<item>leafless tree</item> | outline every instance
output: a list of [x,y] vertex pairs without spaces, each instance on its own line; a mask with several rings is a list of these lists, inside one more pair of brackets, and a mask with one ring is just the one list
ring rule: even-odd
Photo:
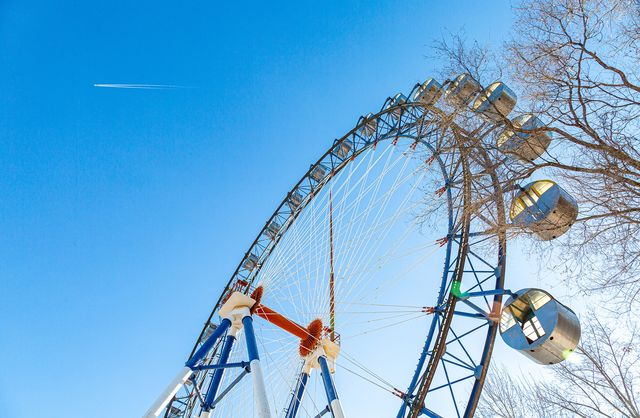
[[483,392],[483,397],[477,413],[478,417],[530,418],[567,417],[623,417],[640,418],[640,356],[637,349],[638,329],[616,326],[615,330],[604,323],[594,315],[588,315],[583,333],[582,343],[572,356],[571,360],[552,367],[553,375],[543,380],[522,376],[518,370],[514,371],[503,367],[493,367]]
[[[576,198],[580,207],[580,216],[571,232],[550,247],[543,246],[545,253],[555,248],[560,263],[570,277],[577,278],[584,291],[603,290],[622,296],[625,302],[635,301],[640,294],[640,5],[637,0],[521,0],[515,8],[516,20],[511,38],[498,52],[467,41],[460,35],[449,36],[435,46],[436,55],[445,61],[447,74],[469,73],[484,85],[501,78],[516,91],[519,97],[518,111],[535,113],[548,125],[538,130],[551,134],[553,141],[547,152],[533,163],[520,165],[505,174],[510,182],[523,181],[534,173],[556,180]],[[482,146],[495,146],[495,137],[488,136]],[[505,117],[503,124],[509,128],[511,121]],[[504,160],[497,159],[495,163],[504,165]]]

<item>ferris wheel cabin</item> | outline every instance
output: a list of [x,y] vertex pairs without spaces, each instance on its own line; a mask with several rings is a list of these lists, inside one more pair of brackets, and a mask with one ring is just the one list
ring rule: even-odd
[[297,191],[292,191],[294,192],[291,192],[287,201],[288,204],[291,210],[294,211],[300,206],[303,200],[303,198],[302,194]]
[[508,115],[515,107],[517,100],[516,94],[507,86],[502,82],[494,82],[485,89],[476,99],[472,107],[474,111],[484,116],[493,121],[500,121]]
[[279,234],[281,229],[281,225],[277,222],[275,221],[271,221],[268,225],[265,232],[269,239],[274,240],[278,237]]
[[540,119],[531,114],[524,114],[516,117],[512,121],[513,129],[508,128],[498,137],[497,146],[500,151],[506,154],[513,154],[523,161],[532,161],[540,157],[546,150],[551,142],[551,138],[548,133],[539,131],[539,129],[545,126]]
[[345,139],[336,146],[334,152],[336,156],[343,160],[349,156],[353,147],[353,143],[350,139]]
[[526,185],[512,202],[510,210],[510,219],[514,225],[525,227],[533,232],[544,241],[555,239],[568,231],[577,218],[578,212],[578,205],[572,196],[554,182],[549,180],[539,180]]
[[420,86],[414,95],[414,101],[425,104],[431,105],[437,101],[441,97],[443,93],[442,86],[438,81],[432,78],[429,78]]
[[259,261],[258,257],[254,254],[250,253],[246,258],[243,263],[243,268],[249,271],[251,271],[258,266]]
[[539,289],[524,289],[519,291],[507,301],[502,311],[500,321],[500,334],[506,344],[539,364],[555,364],[563,361],[576,349],[580,338],[581,330],[579,319],[573,311],[555,299],[548,293]]
[[310,176],[315,182],[319,183],[324,180],[325,177],[327,172],[327,167],[321,164],[317,164],[312,170],[310,174]]
[[482,89],[481,85],[468,74],[461,74],[455,79],[447,89],[445,93],[445,98],[452,104],[456,106],[464,106],[469,104],[473,99]]
[[[394,97],[390,99],[388,104],[385,109],[387,109],[401,105],[407,102],[407,97],[401,93],[397,93]],[[394,108],[390,113],[394,119],[399,120],[401,116],[402,112],[402,108]]]
[[360,128],[360,132],[367,137],[370,137],[374,135],[378,127],[377,121],[374,117],[373,113],[369,113],[365,116],[361,117],[359,122]]

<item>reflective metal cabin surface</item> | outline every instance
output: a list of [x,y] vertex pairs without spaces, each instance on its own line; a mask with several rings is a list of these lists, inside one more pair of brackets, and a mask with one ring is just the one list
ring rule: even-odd
[[349,156],[349,154],[353,148],[353,144],[350,140],[346,139],[347,140],[344,140],[336,147],[335,151],[335,155],[339,157],[340,159],[344,159]]
[[413,99],[417,102],[429,105],[431,105],[437,101],[441,97],[443,93],[442,86],[438,81],[432,78],[430,78],[424,82],[416,92]]
[[258,262],[258,257],[254,254],[249,254],[249,255],[246,259],[243,264],[243,268],[247,270],[251,271],[257,266]]
[[303,197],[299,192],[295,191],[293,192],[292,192],[288,200],[288,204],[291,210],[293,211],[297,209],[300,205],[302,203]]
[[281,225],[274,221],[272,221],[268,226],[266,230],[266,234],[271,240],[275,240],[277,237],[280,231],[281,227]]
[[[541,240],[546,241],[559,237],[569,230],[577,218],[578,212],[578,206],[574,199],[563,189],[555,183],[548,180],[540,180],[529,184],[513,199],[510,216],[513,224],[527,228],[538,236]],[[551,186],[538,196],[534,191],[539,183],[551,183]],[[523,207],[518,213],[514,215],[516,205]]]
[[495,122],[503,120],[515,107],[517,100],[516,94],[502,82],[494,82],[479,95],[473,104],[472,109],[487,118]]
[[310,174],[311,178],[317,182],[321,182],[325,177],[327,170],[323,165],[318,165],[312,170]]
[[[407,102],[407,100],[406,96],[401,93],[397,93],[390,101],[388,105],[387,104],[387,109],[400,105],[401,105]],[[390,113],[393,118],[397,120],[399,120],[402,114],[402,109],[398,107],[399,108],[394,108]]]
[[532,161],[540,157],[546,150],[550,144],[551,138],[546,132],[522,132],[520,129],[527,131],[541,128],[545,126],[538,118],[530,114],[523,114],[513,119],[512,124],[516,131],[506,128],[498,138],[497,142],[497,146],[500,151],[506,154],[513,154],[523,161]]
[[555,206],[545,219],[534,225],[534,232],[544,241],[554,239],[562,235],[570,229],[577,217],[578,213],[578,209],[577,205],[571,196],[565,191],[558,186],[559,191]]
[[469,104],[473,99],[482,89],[479,83],[473,79],[469,74],[461,74],[454,80],[445,93],[445,97],[452,105],[461,107]]
[[[556,364],[567,358],[575,349],[579,341],[581,332],[579,320],[573,311],[555,299],[545,291],[538,289],[524,289],[517,292],[517,297],[512,297],[506,302],[502,312],[500,329],[500,333],[505,343],[534,361],[541,364]],[[513,316],[509,308],[524,301],[534,315],[529,316],[521,323],[514,320],[509,322],[509,316]],[[531,298],[541,294],[546,295],[549,299],[546,303],[536,308],[532,307]],[[533,339],[527,337],[524,330],[529,327],[537,327],[542,335]],[[504,324],[511,324],[509,327]]]
[[360,131],[364,136],[369,137],[373,136],[377,129],[377,120],[372,118],[374,114],[370,113],[362,118],[361,124]]

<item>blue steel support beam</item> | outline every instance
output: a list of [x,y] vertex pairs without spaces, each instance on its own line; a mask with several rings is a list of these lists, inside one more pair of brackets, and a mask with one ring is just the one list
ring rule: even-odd
[[242,371],[242,373],[235,378],[221,393],[212,404],[213,407],[221,401],[226,395],[227,394],[249,373],[248,367]]
[[242,321],[244,328],[248,355],[250,363],[250,367],[253,384],[255,405],[256,411],[259,418],[269,418],[271,417],[261,365],[255,335],[253,324],[253,320],[247,308],[247,314],[243,317]]
[[[220,368],[215,370],[208,390],[205,399],[203,410],[206,412],[210,411],[217,394],[224,372],[224,368]],[[227,335],[218,360],[218,365],[223,365],[227,364],[231,351],[236,339],[234,335]]]
[[475,292],[469,292],[465,294],[466,298],[477,297],[487,296],[498,295],[507,295],[505,294],[513,295],[512,291],[508,289],[496,289],[492,290],[483,291]]
[[306,386],[310,375],[303,371],[300,374],[296,387],[291,399],[289,406],[287,410],[286,418],[296,418],[298,410],[305,392]]
[[328,405],[333,418],[344,418],[344,414],[340,403],[330,370],[328,364],[327,358],[323,355],[318,357],[318,362],[320,366],[322,378],[328,402]]
[[472,302],[466,299],[461,299],[459,300],[479,313],[483,316],[488,319],[490,319],[489,314],[489,313],[485,311],[481,308]]
[[191,369],[198,365],[211,349],[216,342],[227,330],[231,325],[231,321],[225,317],[207,340],[206,340],[194,354],[186,363],[185,365]]
[[472,318],[477,319],[481,319],[486,321],[490,321],[486,315],[478,313],[472,313],[461,311],[454,311],[454,315],[455,315]]
[[249,362],[242,361],[240,362],[235,362],[222,364],[208,365],[200,365],[193,368],[194,371],[209,370],[215,370],[233,368],[249,368]]
[[427,416],[431,418],[443,418],[443,417],[439,415],[425,407],[423,407],[420,412],[422,414]]
[[231,321],[225,317],[211,335],[199,348],[190,359],[186,362],[184,366],[150,407],[145,414],[143,418],[157,418],[177,393],[191,377],[195,369],[206,356],[216,342],[227,330],[231,326]]

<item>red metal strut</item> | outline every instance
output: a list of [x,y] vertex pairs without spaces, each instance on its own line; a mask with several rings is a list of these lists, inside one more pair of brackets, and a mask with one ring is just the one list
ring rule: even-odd
[[261,304],[261,300],[264,290],[262,286],[258,286],[254,291],[251,296],[256,302],[251,309],[252,313],[291,334],[299,338],[300,340],[299,352],[302,357],[307,356],[315,347],[320,341],[323,330],[323,325],[320,319],[313,320],[306,328],[291,320],[279,313]]

